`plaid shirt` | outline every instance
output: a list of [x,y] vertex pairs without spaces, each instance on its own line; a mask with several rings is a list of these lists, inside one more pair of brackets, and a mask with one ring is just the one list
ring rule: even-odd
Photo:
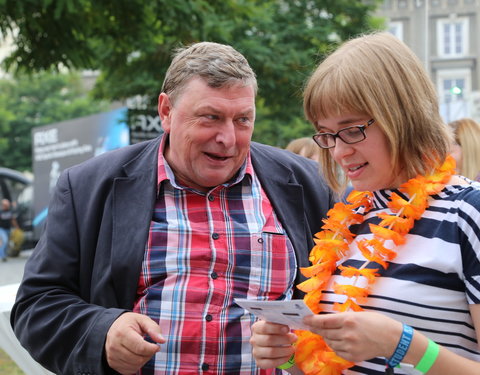
[[171,170],[163,157],[164,139],[160,147],[158,162],[158,195],[152,219],[141,272],[134,311],[147,315],[160,324],[162,334],[167,340],[160,350],[138,373],[144,375],[181,374],[272,374],[281,370],[261,370],[257,368],[253,359],[249,342],[254,317],[234,303],[233,298],[268,299],[290,299],[296,272],[296,262],[293,248],[254,172],[249,158],[237,177],[232,181],[214,188],[206,194],[178,185]]

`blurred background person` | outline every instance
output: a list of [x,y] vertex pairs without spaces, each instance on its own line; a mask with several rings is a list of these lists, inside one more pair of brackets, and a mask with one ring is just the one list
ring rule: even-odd
[[312,138],[308,137],[298,138],[293,140],[286,146],[286,150],[290,151],[299,155],[309,158],[318,162],[319,160],[319,151],[318,147]]
[[10,201],[7,199],[1,199],[0,216],[0,258],[3,262],[7,261],[7,250],[9,242],[11,227],[18,227],[15,219],[13,210],[12,210]]
[[454,140],[455,142],[452,147],[452,155],[456,161],[457,172],[461,175],[473,180],[480,181],[480,124],[471,118],[464,118],[448,123],[454,132]]

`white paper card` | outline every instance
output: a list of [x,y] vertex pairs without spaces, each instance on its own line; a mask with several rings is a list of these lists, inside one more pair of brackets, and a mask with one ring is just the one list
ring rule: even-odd
[[235,302],[240,306],[261,319],[267,321],[287,325],[292,329],[298,329],[309,330],[302,322],[303,318],[307,316],[314,314],[305,303],[303,300],[277,301],[252,300],[248,299],[235,299]]

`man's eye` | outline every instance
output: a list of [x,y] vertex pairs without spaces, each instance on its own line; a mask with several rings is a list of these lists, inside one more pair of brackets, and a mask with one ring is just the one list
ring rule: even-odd
[[203,116],[209,120],[216,120],[220,117],[218,115],[208,114],[207,114]]

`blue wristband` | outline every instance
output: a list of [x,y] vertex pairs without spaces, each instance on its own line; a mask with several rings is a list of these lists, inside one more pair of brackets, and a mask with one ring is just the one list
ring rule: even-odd
[[386,366],[392,368],[396,366],[402,361],[406,354],[408,350],[412,340],[414,331],[413,328],[403,323],[403,331],[399,341],[395,350],[392,356],[388,359],[386,359]]

